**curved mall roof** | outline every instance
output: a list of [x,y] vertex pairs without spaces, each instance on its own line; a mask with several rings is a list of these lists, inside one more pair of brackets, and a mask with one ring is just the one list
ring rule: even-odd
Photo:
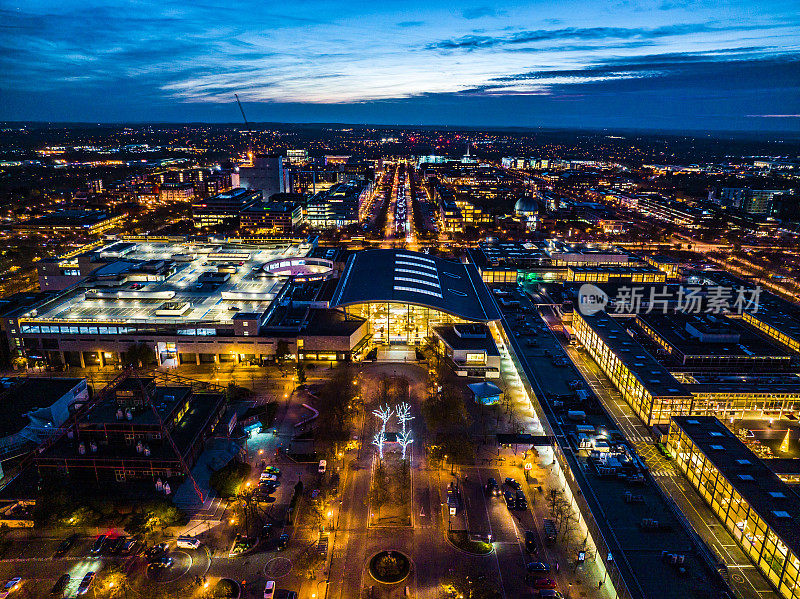
[[331,301],[331,307],[339,307],[357,304],[379,302],[408,303],[435,309],[466,320],[484,322],[499,320],[501,316],[492,296],[474,265],[461,263],[406,250],[376,249],[359,251],[350,256]]

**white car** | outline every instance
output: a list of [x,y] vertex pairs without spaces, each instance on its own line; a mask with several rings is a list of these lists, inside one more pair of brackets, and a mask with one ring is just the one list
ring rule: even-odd
[[4,599],[9,596],[10,593],[18,589],[22,580],[20,577],[15,577],[8,581],[0,592],[0,599]]
[[264,599],[273,599],[275,591],[275,581],[271,580],[267,582],[264,591],[264,596],[263,594]]
[[318,467],[318,471],[320,475],[325,473],[327,468],[327,464],[326,460],[320,460]]
[[278,477],[274,474],[263,472],[260,476],[260,481],[277,481]]

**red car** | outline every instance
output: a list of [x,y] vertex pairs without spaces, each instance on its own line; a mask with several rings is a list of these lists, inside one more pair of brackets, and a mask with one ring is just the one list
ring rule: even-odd
[[542,577],[538,577],[533,579],[532,577],[531,584],[534,588],[541,589],[553,589],[557,586],[555,582],[552,578]]

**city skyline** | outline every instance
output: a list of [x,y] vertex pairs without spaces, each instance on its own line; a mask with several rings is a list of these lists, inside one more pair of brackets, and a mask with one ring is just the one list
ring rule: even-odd
[[324,122],[426,125],[613,128],[681,130],[797,131],[800,118],[797,18],[789,1],[760,4],[730,3],[723,8],[707,2],[569,3],[506,4],[496,9],[484,3],[347,3],[301,2],[290,12],[270,11],[245,3],[225,12],[210,3],[116,3],[103,0],[81,3],[28,2],[23,8],[4,3],[0,61],[6,76],[1,96],[0,120],[90,122],[238,122],[240,117],[233,94],[238,92],[251,122]]

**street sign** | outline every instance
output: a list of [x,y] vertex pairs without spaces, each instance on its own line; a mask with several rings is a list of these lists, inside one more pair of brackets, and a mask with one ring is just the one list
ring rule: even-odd
[[456,508],[454,507],[450,507],[450,514],[451,516],[455,516],[456,514]]
[[530,471],[532,468],[532,463],[528,462],[526,462],[524,466],[524,468],[526,471]]

